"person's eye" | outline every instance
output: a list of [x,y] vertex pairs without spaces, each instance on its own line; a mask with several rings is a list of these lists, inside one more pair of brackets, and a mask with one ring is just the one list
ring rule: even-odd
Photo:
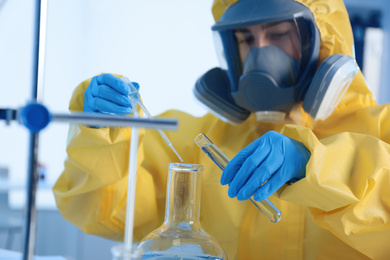
[[289,36],[290,32],[289,30],[287,31],[276,32],[270,33],[270,38],[273,40],[280,40],[288,36]]
[[249,35],[241,35],[238,37],[236,37],[238,44],[241,44],[250,45],[254,44],[255,40],[253,36]]
[[246,35],[245,37],[244,35],[243,42],[244,42],[249,45],[253,45],[255,41],[255,38],[251,35]]

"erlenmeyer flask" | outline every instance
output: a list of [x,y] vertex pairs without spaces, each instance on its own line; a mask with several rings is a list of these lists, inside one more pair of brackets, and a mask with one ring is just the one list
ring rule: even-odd
[[199,259],[228,259],[218,242],[201,228],[199,219],[200,215],[201,187],[203,166],[195,164],[173,163],[168,165],[169,171],[169,175],[167,191],[165,217],[164,224],[143,238],[138,245],[138,249],[143,252],[142,259],[178,259],[182,260]]

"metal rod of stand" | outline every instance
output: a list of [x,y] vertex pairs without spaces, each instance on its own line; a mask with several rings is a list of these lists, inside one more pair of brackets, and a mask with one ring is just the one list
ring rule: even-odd
[[[31,105],[30,104],[18,110],[9,108],[3,109],[0,108],[0,120],[4,120],[8,126],[13,120],[25,126],[31,131],[32,126],[37,131],[32,132],[38,132],[47,125],[40,125],[41,129],[37,130],[38,127],[33,116],[41,116],[41,120],[38,124],[42,124],[42,117],[45,117],[47,113],[47,123],[51,122],[62,123],[75,124],[93,127],[97,126],[112,127],[133,127],[146,128],[170,130],[177,130],[178,126],[178,120],[171,118],[143,118],[126,116],[95,113],[74,112],[70,113],[57,113],[51,114],[41,103],[38,109],[35,105],[35,112],[28,114],[30,117],[25,114],[21,115],[20,111]],[[42,113],[46,114],[42,115]]]
[[[36,227],[36,194],[38,178],[38,148],[39,134],[30,132],[29,141],[29,151],[27,179],[26,187],[27,189],[26,210],[26,214],[24,230],[23,260],[33,260],[35,247]],[[44,22],[43,24],[43,28],[41,28],[41,9],[43,6],[46,11],[46,0],[44,0],[44,6],[41,5],[41,0],[36,0],[35,3],[34,31],[32,63],[31,97],[31,101],[40,101],[42,90],[41,91],[42,85],[38,81],[42,82],[43,77],[44,48],[46,25],[46,12],[43,13]]]
[[27,194],[26,213],[25,224],[24,241],[23,260],[32,260],[33,258],[35,247],[36,223],[36,194],[38,178],[38,171],[37,160],[39,135],[37,134],[30,133],[29,140],[28,176],[27,177]]
[[133,127],[152,128],[156,129],[177,130],[177,119],[159,118],[139,118],[124,116],[114,115],[95,113],[75,113],[65,114],[54,113],[51,120],[54,122],[62,122],[82,125],[93,126],[124,127]]

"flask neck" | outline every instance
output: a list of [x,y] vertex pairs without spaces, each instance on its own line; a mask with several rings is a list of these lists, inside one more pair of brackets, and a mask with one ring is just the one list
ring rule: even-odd
[[195,171],[183,171],[171,169],[169,173],[169,182],[167,188],[166,208],[164,225],[169,228],[175,228],[173,227],[188,229],[201,229],[199,219],[200,214],[201,184],[202,178],[201,173]]

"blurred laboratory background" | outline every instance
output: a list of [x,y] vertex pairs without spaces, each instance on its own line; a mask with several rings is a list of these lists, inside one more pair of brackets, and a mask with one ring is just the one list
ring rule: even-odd
[[[53,113],[66,113],[73,89],[82,81],[102,72],[121,74],[140,84],[143,101],[152,115],[157,115],[168,109],[180,109],[198,117],[208,112],[194,100],[192,89],[195,82],[201,74],[218,64],[210,28],[214,23],[211,13],[211,0],[192,1],[126,0],[46,0],[41,3],[46,8],[42,12],[41,28],[45,29],[46,37],[40,40],[45,55],[41,57],[41,75],[37,83],[42,87],[42,103]],[[37,216],[35,255],[67,256],[77,259],[111,259],[110,247],[118,243],[84,233],[63,219],[56,208],[51,188],[62,171],[65,157],[68,125],[64,123],[52,123],[39,134],[38,162],[39,166],[39,179],[36,197]],[[31,101],[34,75],[33,67],[35,7],[38,1],[30,0],[0,0],[0,108],[19,108]],[[18,123],[0,121],[0,260],[2,249],[22,253],[24,216],[26,204],[26,186],[29,150],[29,131]],[[390,52],[390,10],[387,6],[388,0],[345,0],[355,37],[355,57],[379,103],[388,103],[390,99]]]

